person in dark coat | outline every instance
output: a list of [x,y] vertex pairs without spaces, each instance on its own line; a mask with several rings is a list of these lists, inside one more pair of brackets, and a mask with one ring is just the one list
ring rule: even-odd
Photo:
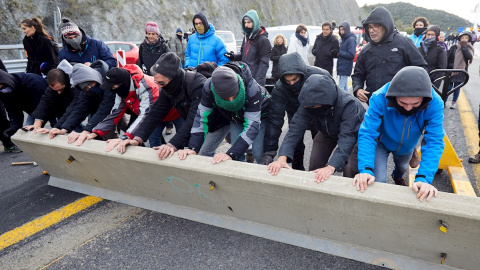
[[266,74],[269,67],[269,62],[272,45],[268,39],[268,34],[264,27],[260,27],[260,23],[258,15],[255,10],[250,10],[242,17],[242,29],[244,37],[239,55],[232,52],[227,53],[226,56],[232,61],[242,61],[248,65],[254,79],[263,87],[265,86],[266,78]]
[[318,67],[322,68],[328,71],[332,76],[333,72],[333,59],[337,57],[340,49],[339,42],[336,37],[332,33],[332,25],[328,22],[324,22],[322,25],[322,34],[317,35],[314,45],[312,49],[312,53],[315,57],[314,65]]
[[287,53],[287,41],[284,35],[280,34],[279,34],[275,36],[274,41],[274,46],[272,49],[270,59],[273,63],[272,68],[272,76],[275,80],[274,84],[278,81],[281,76],[278,66],[279,60],[281,56]]
[[[301,90],[305,82],[311,75],[315,74],[330,75],[326,70],[313,66],[307,66],[300,55],[296,53],[281,55],[278,66],[281,76],[275,85],[272,95],[271,102],[267,118],[267,128],[265,133],[264,146],[264,155],[259,163],[266,165],[270,164],[276,156],[280,137],[284,123],[285,113],[287,114],[288,121],[290,126],[292,120],[300,105],[298,98]],[[293,155],[292,167],[295,169],[304,170],[303,162],[305,146],[302,139],[295,147],[295,151]],[[309,127],[313,140],[318,130],[313,124]]]
[[52,37],[48,35],[45,31],[41,20],[37,18],[23,20],[20,25],[25,36],[23,40],[23,44],[27,54],[27,64],[26,73],[34,73],[40,75],[45,75],[52,69],[58,65],[58,53],[55,51],[51,41],[54,41]]
[[116,67],[117,61],[105,43],[100,40],[92,38],[86,34],[84,30],[80,28],[74,23],[64,17],[60,26],[60,30],[62,35],[63,46],[59,53],[59,59],[61,62],[64,58],[72,64],[81,63],[89,65],[97,60],[102,60],[107,64],[109,68]]
[[[2,143],[4,147],[4,151],[7,152],[15,152],[13,153],[23,152],[15,145],[14,145],[10,138],[11,137],[5,136],[3,135],[4,131],[9,128],[9,121],[5,109],[4,105],[1,101],[0,104],[0,140]],[[0,58],[0,70],[7,72],[7,70],[3,63],[3,62]]]
[[8,114],[8,118],[10,119],[9,126],[6,130],[3,131],[3,136],[9,138],[15,134],[17,130],[24,126],[24,112],[30,116],[38,105],[48,86],[47,82],[41,75],[30,73],[26,73],[10,74],[0,69],[0,100],[4,105]]
[[[146,141],[169,112],[170,108],[175,108],[178,112],[185,123],[177,131],[167,144],[162,144],[159,148],[158,155],[161,160],[172,156],[174,152],[187,146],[190,138],[190,133],[202,95],[202,90],[207,77],[198,72],[192,71],[186,71],[179,68],[180,58],[172,52],[161,55],[151,70],[155,80],[161,87],[161,91],[157,100],[152,106],[143,119],[131,133],[135,137],[132,139],[127,139],[122,142],[117,149],[120,153],[124,153],[127,145],[132,145],[137,146]],[[115,146],[107,147],[106,151],[111,151]]]
[[352,74],[353,62],[355,57],[356,51],[356,37],[350,30],[350,26],[348,22],[342,22],[339,27],[339,33],[341,37],[342,41],[338,55],[337,68],[337,74],[339,78],[338,86],[342,89],[348,92],[348,77]]
[[431,71],[437,69],[447,69],[447,53],[444,46],[440,45],[438,40],[440,33],[440,28],[435,25],[430,25],[425,32],[423,40],[418,48],[421,54],[427,63],[427,67],[426,70],[430,77],[431,81],[437,88],[440,87],[442,80],[435,81],[444,75],[440,73],[430,74]]
[[292,159],[297,143],[304,139],[304,134],[309,125],[313,121],[318,125],[319,131],[316,135],[313,144],[309,170],[316,173],[315,182],[322,182],[326,180],[336,171],[343,172],[343,176],[353,178],[358,172],[357,149],[356,145],[358,132],[365,115],[365,110],[360,102],[351,95],[335,85],[335,81],[329,75],[320,75],[314,74],[306,80],[299,95],[300,105],[293,118],[289,129],[280,148],[278,160],[268,165],[269,172],[276,176],[281,168],[290,168],[286,162]]
[[373,92],[377,90],[392,79],[395,74],[401,69],[406,66],[418,66],[426,68],[426,63],[418,50],[408,37],[401,36],[395,29],[393,18],[388,10],[383,7],[377,7],[368,16],[363,25],[367,35],[371,40],[362,50],[357,59],[352,80],[354,96],[358,98],[361,102],[367,102]]
[[148,75],[151,76],[150,70],[151,68],[159,58],[163,54],[171,51],[167,45],[163,37],[160,33],[158,25],[154,21],[149,21],[145,26],[145,30],[146,36],[144,40],[140,45],[139,52],[139,57],[137,63],[138,66],[142,68],[143,72]]

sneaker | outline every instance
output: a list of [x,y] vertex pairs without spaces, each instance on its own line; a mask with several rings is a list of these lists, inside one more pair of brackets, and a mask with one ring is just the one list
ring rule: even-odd
[[452,101],[450,107],[450,109],[455,109],[456,107],[456,102],[454,101]]
[[407,186],[405,179],[402,177],[400,178],[393,178],[393,179],[395,183],[395,185],[406,186]]
[[410,161],[409,162],[410,167],[413,168],[417,168],[419,166],[420,158],[416,148],[415,148],[413,152],[413,154]]
[[470,157],[468,161],[470,163],[476,164],[480,163],[480,151],[479,153],[474,156],[475,157]]
[[4,147],[4,152],[11,153],[19,153],[23,151],[15,145],[12,146],[7,148],[8,147]]
[[166,128],[165,133],[165,135],[171,135],[173,132],[173,128]]

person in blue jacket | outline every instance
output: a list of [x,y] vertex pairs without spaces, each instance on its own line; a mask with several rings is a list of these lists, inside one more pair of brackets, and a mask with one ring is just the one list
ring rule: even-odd
[[207,61],[214,62],[219,66],[229,62],[229,59],[223,54],[228,53],[223,42],[219,36],[215,35],[215,29],[213,25],[208,22],[206,16],[201,12],[194,15],[193,20],[193,24],[195,28],[195,33],[189,38],[185,52],[185,68],[190,67],[195,67],[200,64]]
[[88,66],[97,60],[102,60],[107,64],[109,68],[116,67],[117,61],[105,43],[100,40],[92,38],[86,34],[84,30],[80,28],[74,23],[64,17],[60,26],[60,30],[62,35],[63,47],[59,52],[59,60],[61,61],[65,59],[72,64],[79,63],[83,63]]
[[409,37],[413,42],[415,45],[415,47],[420,47],[420,44],[425,36],[424,33],[429,25],[427,18],[423,17],[416,17],[412,23],[412,27],[414,28],[414,31]]
[[339,29],[339,33],[341,37],[342,41],[340,45],[340,49],[338,54],[337,67],[337,74],[339,78],[338,86],[342,89],[348,92],[348,77],[352,74],[353,62],[356,52],[356,37],[350,30],[350,25],[347,21],[340,23]]
[[428,202],[433,196],[437,196],[437,189],[431,185],[444,149],[444,142],[443,115],[444,105],[440,96],[433,90],[428,73],[422,67],[408,66],[399,71],[390,82],[386,84],[372,95],[369,107],[359,131],[358,140],[358,168],[360,173],[354,177],[353,183],[361,193],[367,189],[367,185],[377,182],[386,182],[387,174],[387,165],[388,155],[392,153],[395,166],[392,177],[396,185],[407,185],[402,175],[407,171],[410,159],[417,144],[422,135],[424,135],[423,144],[421,148],[422,156],[419,169],[412,187],[418,198],[421,202],[425,197]]

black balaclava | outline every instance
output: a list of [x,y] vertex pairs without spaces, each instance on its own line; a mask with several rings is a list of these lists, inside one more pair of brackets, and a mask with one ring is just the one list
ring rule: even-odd
[[184,70],[182,69],[178,69],[176,74],[167,85],[166,85],[161,88],[165,93],[171,97],[175,98],[180,94],[183,80],[184,76]]
[[302,88],[304,83],[304,79],[303,76],[300,75],[301,77],[298,81],[291,85],[286,83],[283,81],[282,81],[287,89],[295,93],[295,94],[299,94]]
[[427,29],[426,27],[422,28],[415,28],[414,31],[414,35],[418,37],[419,36],[423,34]]

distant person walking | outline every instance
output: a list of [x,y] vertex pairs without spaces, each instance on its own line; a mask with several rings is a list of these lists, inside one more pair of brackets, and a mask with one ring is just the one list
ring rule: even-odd
[[312,53],[315,57],[314,65],[318,67],[322,68],[328,71],[332,76],[333,72],[333,68],[334,60],[338,55],[340,49],[338,40],[332,33],[332,26],[330,22],[324,22],[322,25],[322,34],[317,35],[314,46],[313,45]]
[[287,41],[284,35],[280,34],[279,34],[275,36],[274,41],[274,46],[272,49],[270,59],[273,63],[272,70],[272,77],[274,78],[275,82],[275,83],[279,80],[281,76],[278,65],[279,64],[279,60],[282,55],[287,53],[287,45],[286,43]]
[[184,38],[183,32],[181,28],[177,28],[175,36],[173,36],[170,40],[168,44],[172,52],[173,52],[180,58],[182,67],[184,66],[185,62],[185,52],[186,42]]
[[337,68],[337,74],[339,77],[338,87],[348,92],[348,77],[351,75],[353,67],[353,62],[355,57],[356,51],[356,36],[350,31],[350,27],[349,23],[345,21],[340,24],[339,29],[339,33],[341,37],[342,41],[338,55]]
[[304,24],[299,24],[296,29],[296,33],[291,35],[290,40],[287,51],[287,55],[288,54],[296,52],[299,53],[302,58],[307,66],[309,65],[308,58],[308,54],[311,44],[310,46],[309,40],[309,36],[307,28]]
[[422,42],[424,36],[423,32],[424,33],[429,25],[428,20],[424,17],[416,17],[412,23],[412,27],[414,28],[414,32],[409,37],[414,43],[416,47],[419,47],[421,42]]
[[433,70],[438,69],[447,69],[447,54],[444,46],[440,45],[438,41],[437,41],[440,34],[440,28],[436,25],[430,25],[426,31],[424,36],[424,40],[420,44],[418,48],[421,54],[427,63],[427,67],[426,70],[430,77],[431,82],[438,88],[439,88],[442,81],[438,78],[445,76],[439,72],[432,75],[429,73]]
[[151,68],[159,58],[162,55],[167,52],[170,52],[170,48],[166,45],[165,41],[160,32],[158,25],[152,21],[148,21],[145,27],[146,36],[144,40],[140,45],[139,52],[139,58],[137,62],[137,65],[142,68],[144,74],[151,76],[150,68]]
[[23,40],[23,45],[27,55],[27,64],[26,73],[34,73],[40,75],[46,75],[50,70],[55,68],[58,64],[58,47],[52,37],[45,32],[42,22],[39,18],[34,18],[30,19],[24,19],[20,25],[25,36]]

